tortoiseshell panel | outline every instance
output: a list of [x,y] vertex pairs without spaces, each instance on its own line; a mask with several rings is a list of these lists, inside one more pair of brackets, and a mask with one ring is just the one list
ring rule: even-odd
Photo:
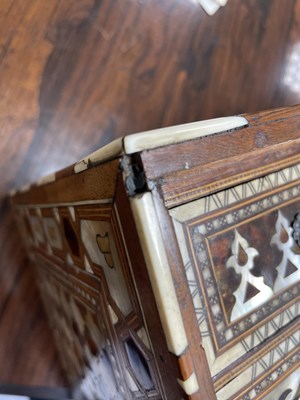
[[194,202],[176,208],[170,211],[178,239],[197,318],[218,400],[236,399],[245,400],[269,398],[269,392],[273,391],[274,398],[293,398],[291,392],[283,393],[293,375],[293,392],[295,396],[300,384],[300,301],[300,249],[293,237],[293,222],[300,209],[300,175],[299,164],[209,196]]

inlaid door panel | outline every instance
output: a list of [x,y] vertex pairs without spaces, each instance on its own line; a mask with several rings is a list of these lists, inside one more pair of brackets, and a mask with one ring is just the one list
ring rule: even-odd
[[[299,366],[300,354],[300,295],[300,248],[297,243],[297,227],[296,218],[300,210],[300,165],[295,165],[170,210],[180,249],[204,347],[207,357],[217,396],[221,400],[270,398],[268,392],[278,384],[275,399],[285,396],[283,382],[288,380],[290,376],[300,376]],[[286,392],[287,398],[292,398],[290,392]]]

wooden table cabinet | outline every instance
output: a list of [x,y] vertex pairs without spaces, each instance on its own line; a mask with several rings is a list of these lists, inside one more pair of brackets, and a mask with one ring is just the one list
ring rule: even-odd
[[11,195],[18,225],[35,269],[42,297],[65,370],[74,389],[74,398],[110,400],[114,399],[293,400],[300,396],[300,323],[299,319],[300,267],[300,193],[300,106],[256,114],[216,119],[127,136],[108,145],[73,165]]

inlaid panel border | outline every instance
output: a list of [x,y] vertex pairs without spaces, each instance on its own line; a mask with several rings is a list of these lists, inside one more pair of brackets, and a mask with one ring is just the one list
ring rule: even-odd
[[291,374],[299,368],[300,356],[300,351],[298,347],[285,358],[280,362],[276,363],[273,367],[269,369],[267,373],[262,375],[259,379],[252,382],[248,385],[239,393],[229,398],[229,400],[260,400],[274,389],[273,383],[276,382],[276,385],[278,385],[285,380],[287,376]]
[[[248,374],[251,382],[254,382],[261,378],[264,374],[266,375],[269,369],[281,362],[283,358],[289,357],[289,355],[300,351],[300,319],[282,329],[282,333],[274,338],[269,338],[266,342],[262,342],[254,352],[249,354],[242,364],[239,359],[232,363],[229,368],[219,374],[213,379],[216,392],[222,389],[227,384],[236,389],[240,385],[244,386],[243,382],[243,375]],[[289,373],[291,372],[288,367],[285,372]],[[241,341],[246,350],[247,350],[247,346]],[[298,360],[300,360],[300,352],[298,355]]]
[[[197,277],[197,281],[201,289],[201,296],[205,303],[207,311],[206,315],[208,319],[216,354],[220,354],[235,344],[239,339],[248,335],[248,331],[254,325],[258,328],[276,316],[276,311],[280,314],[284,313],[294,302],[297,312],[300,292],[300,282],[277,295],[273,296],[271,299],[258,309],[246,315],[245,318],[229,323],[226,319],[224,315],[222,302],[216,289],[216,278],[214,274],[213,269],[209,267],[211,264],[211,258],[207,241],[210,236],[223,232],[227,229],[232,229],[232,226],[236,227],[240,224],[245,224],[252,218],[258,218],[262,215],[276,208],[272,199],[281,197],[280,201],[286,197],[292,196],[295,198],[282,202],[276,201],[280,208],[297,201],[300,194],[300,184],[294,186],[290,185],[283,190],[273,191],[260,198],[260,205],[257,205],[256,199],[246,205],[240,205],[227,209],[217,213],[217,219],[213,215],[184,224],[184,229],[191,257],[193,267]],[[223,223],[224,229],[218,230]],[[232,215],[229,222],[227,215]],[[207,292],[208,287],[210,291],[209,296]],[[237,216],[236,221],[233,215]],[[241,212],[244,214],[241,218]],[[199,268],[195,267],[199,264]]]
[[[227,348],[219,349],[218,343],[213,343],[213,335],[208,322],[208,318],[204,302],[204,296],[199,289],[199,283],[195,277],[194,256],[189,248],[189,240],[192,236],[190,230],[199,223],[204,225],[214,219],[220,219],[238,209],[246,209],[241,218],[231,219],[231,224],[245,224],[244,220],[255,218],[268,213],[273,209],[274,210],[296,201],[300,194],[300,164],[292,166],[246,183],[242,183],[238,186],[205,197],[188,204],[182,205],[173,209],[169,210],[177,236],[181,251],[191,295],[194,303],[194,308],[202,338],[202,342],[207,355],[213,378],[214,385],[216,390],[235,377],[230,373],[232,357],[227,356]],[[245,355],[264,340],[280,330],[290,321],[298,317],[300,310],[299,299],[300,285],[296,284],[288,289],[285,307],[283,312],[278,305],[277,310],[270,316],[267,311],[268,317],[264,316],[255,332],[245,330],[241,343],[234,344],[234,351],[236,355],[237,375],[240,368],[246,368]],[[201,233],[208,236],[214,233],[212,227],[208,234],[208,229]],[[256,379],[255,365],[251,365],[253,378]],[[203,241],[202,255],[206,252],[207,244]],[[272,349],[266,354],[272,361]],[[253,208],[256,199],[259,203],[257,208]],[[237,323],[228,324],[228,320],[226,324],[232,327]],[[211,286],[215,276],[212,276]],[[222,313],[221,307],[218,313]],[[223,342],[226,343],[226,336]]]

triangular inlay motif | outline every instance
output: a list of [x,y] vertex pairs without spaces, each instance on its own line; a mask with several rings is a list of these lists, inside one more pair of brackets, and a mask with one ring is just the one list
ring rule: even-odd
[[260,292],[256,287],[249,282],[248,282],[246,290],[244,302],[246,302],[252,298]]
[[298,268],[289,260],[288,260],[285,272],[284,278],[288,277],[288,276],[293,274],[293,273],[298,271]]

